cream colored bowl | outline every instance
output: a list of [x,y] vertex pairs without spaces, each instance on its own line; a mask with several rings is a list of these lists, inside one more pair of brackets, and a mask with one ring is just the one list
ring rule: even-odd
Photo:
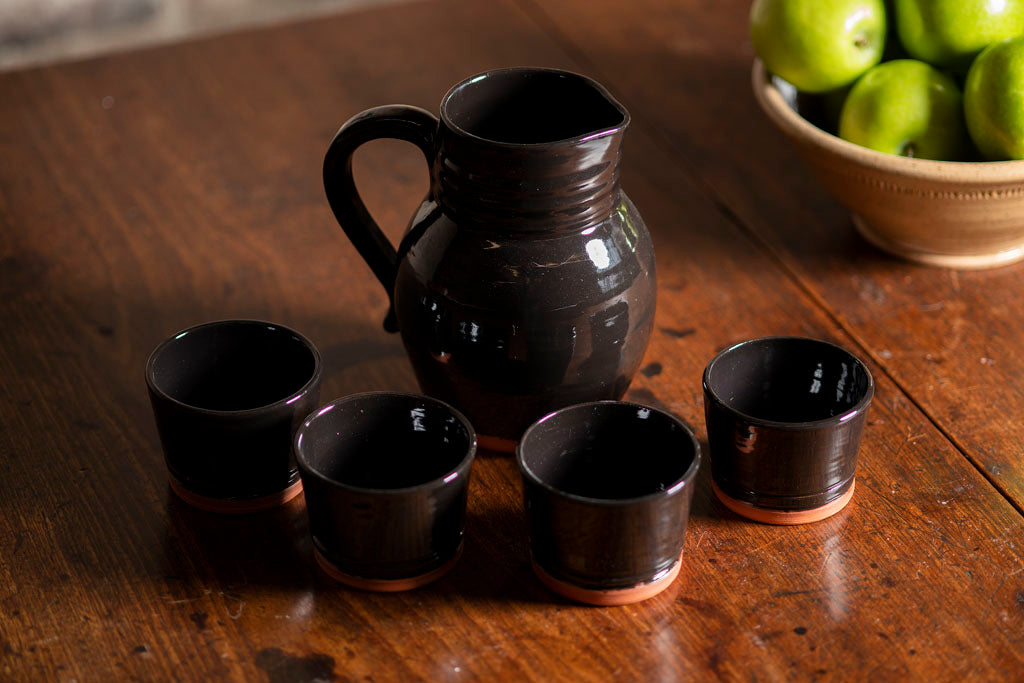
[[894,255],[928,265],[966,269],[991,268],[1024,259],[1024,161],[984,162],[942,162],[889,155],[852,144],[822,130],[805,120],[788,104],[759,60],[754,61],[752,76],[754,93],[759,103],[771,119],[795,144],[798,152],[829,191],[853,213],[853,223],[866,240]]

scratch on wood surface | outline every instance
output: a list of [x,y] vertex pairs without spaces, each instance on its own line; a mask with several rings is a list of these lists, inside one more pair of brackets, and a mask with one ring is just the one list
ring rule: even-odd
[[833,585],[809,589],[805,589],[790,591],[775,591],[770,595],[774,598],[788,597],[799,595],[807,595],[834,591],[837,587],[846,590],[860,589],[861,585],[866,579],[860,578],[856,578],[848,581],[840,582]]
[[229,618],[233,620],[239,619],[244,609],[246,603],[244,599],[238,598],[234,598],[237,602],[237,610],[233,611],[229,608],[228,613]]
[[859,298],[866,302],[879,306],[885,303],[887,299],[887,294],[884,288],[877,283],[871,280],[866,280],[854,275],[853,281],[858,293]]
[[823,575],[825,571],[829,566],[831,559],[835,554],[835,551],[830,551],[823,559],[819,568],[818,573],[819,577]]
[[[956,317],[949,323],[950,329],[948,333],[942,335],[947,341],[936,351],[926,351],[919,348],[904,350],[879,349],[876,354],[880,359],[887,360],[897,357],[901,358],[912,357],[922,357],[927,360],[937,362],[948,360],[953,353],[958,350],[965,338],[965,331],[967,327],[967,321],[962,317]],[[927,308],[922,305],[921,310],[938,310],[933,308]]]
[[900,444],[897,448],[893,456],[894,459],[899,456],[903,449],[908,444],[912,444],[927,436],[928,435],[924,433],[912,435],[912,430],[908,430],[906,438]]
[[[925,527],[915,525],[913,520],[897,505],[887,496],[882,493],[875,487],[870,484],[868,479],[858,481],[858,485],[862,485],[880,498],[890,509],[892,514],[905,523],[904,529],[908,531],[916,531],[932,537],[944,544],[969,553],[971,549],[962,544],[952,541],[944,534]],[[891,517],[874,506],[864,506],[868,511],[891,524]],[[935,524],[930,520],[924,517],[918,517],[927,524]]]
[[212,589],[205,589],[201,596],[187,598],[181,599],[168,599],[166,603],[173,605],[184,604],[193,602],[201,600],[208,596],[212,594]]
[[989,596],[988,600],[989,604],[981,621],[985,621],[995,606],[995,597],[1004,586],[1010,575],[1004,575],[999,583]]
[[[236,620],[240,617],[244,609],[246,602],[241,595],[230,590],[225,591],[218,591],[218,595],[225,599],[225,607],[227,610],[229,618]],[[247,581],[243,585],[247,585]]]
[[700,547],[702,543],[707,537],[709,532],[705,530],[698,538],[692,552],[696,552]]
[[762,543],[748,552],[747,555],[753,555],[759,552],[767,547],[777,544],[781,539],[777,537],[776,538],[772,538]]
[[940,355],[947,356],[956,350],[962,342],[964,337],[964,331],[966,327],[966,321],[961,317],[957,317],[951,322],[952,332],[949,340],[940,351]]

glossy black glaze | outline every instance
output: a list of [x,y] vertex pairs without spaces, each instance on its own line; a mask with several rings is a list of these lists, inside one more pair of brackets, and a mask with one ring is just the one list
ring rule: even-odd
[[873,380],[867,367],[848,351],[827,342],[797,337],[775,337],[746,341],[720,352],[707,366],[702,379],[713,477],[719,488],[730,497],[762,508],[791,511],[818,508],[841,497],[853,483],[861,434],[874,389]]
[[[326,192],[339,222],[392,296],[394,313],[385,324],[391,330],[395,320],[423,392],[458,406],[482,434],[516,440],[530,422],[557,408],[578,402],[621,397],[639,366],[652,330],[656,293],[654,254],[645,225],[618,183],[622,138],[630,120],[626,111],[598,84],[577,74],[545,69],[503,69],[475,76],[455,86],[442,100],[440,124],[424,110],[395,106],[366,111],[343,125],[326,155],[324,173]],[[431,163],[431,186],[396,254],[366,212],[351,182],[351,153],[364,141],[386,135],[417,143]]]
[[517,461],[524,481],[524,500],[534,561],[552,577],[582,588],[600,590],[628,588],[650,582],[671,568],[681,554],[700,457],[699,445],[690,430],[672,415],[644,405],[608,401],[574,405],[542,418],[527,430],[517,448]]
[[201,324],[178,333],[155,348],[146,365],[146,382],[169,473],[185,488],[204,497],[235,501],[258,498],[281,491],[300,479],[291,449],[291,440],[302,419],[318,404],[321,374],[320,356],[313,344],[299,333],[275,323],[247,320],[230,320]]
[[462,542],[469,475],[476,448],[476,436],[469,422],[450,406],[428,397],[393,393],[364,393],[332,401],[307,418],[295,438],[295,451],[302,477],[313,540],[319,552],[344,574],[369,579],[401,579],[420,576],[440,567],[455,556]]

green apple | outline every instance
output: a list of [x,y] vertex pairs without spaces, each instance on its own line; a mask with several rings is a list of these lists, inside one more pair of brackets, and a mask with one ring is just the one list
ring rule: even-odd
[[979,55],[970,68],[965,85],[964,101],[967,126],[971,137],[983,155],[990,160],[1024,159],[1024,36],[991,45]]
[[880,61],[886,38],[886,14],[883,0],[754,0],[750,15],[750,31],[755,50],[769,71],[786,80],[803,92],[820,93],[846,86]]
[[962,94],[953,79],[927,64],[917,60],[903,59],[880,64],[869,71],[854,85],[847,97],[840,116],[839,135],[844,139],[875,150],[899,155],[940,160],[961,160],[970,157],[970,143],[964,121]]
[[900,40],[910,56],[940,67],[966,70],[975,56],[992,43],[1024,34],[1024,0],[895,0],[895,20]]

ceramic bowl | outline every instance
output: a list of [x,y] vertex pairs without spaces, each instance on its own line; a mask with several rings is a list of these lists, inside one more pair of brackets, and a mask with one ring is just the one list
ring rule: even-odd
[[554,592],[575,601],[604,606],[627,604],[647,599],[666,589],[678,575],[695,480],[701,458],[699,444],[690,429],[673,415],[635,403],[603,401],[565,407],[537,421],[524,434],[517,447],[517,461],[523,480],[523,494],[534,571],[540,580]]
[[315,559],[328,576],[361,590],[388,592],[409,590],[434,582],[453,568],[462,552],[469,476],[477,445],[476,434],[467,419],[448,404],[424,396],[387,392],[354,394],[331,402],[308,416],[295,437],[295,453],[303,481]]
[[754,61],[752,76],[754,95],[771,120],[791,139],[802,158],[831,193],[853,213],[853,223],[864,238],[881,249],[902,258],[929,265],[965,269],[991,268],[1024,259],[1024,161],[982,162],[945,162],[908,158],[882,153],[850,143],[822,130],[803,118],[789,103],[759,59]]
[[152,353],[146,365],[146,379],[153,412],[165,457],[171,489],[184,501],[203,510],[224,513],[256,512],[283,504],[300,493],[303,487],[290,444],[298,426],[318,402],[322,371],[320,354],[310,341],[297,332],[279,324],[253,320],[226,320],[202,324],[181,331],[161,343]]
[[824,341],[799,337],[769,337],[740,342],[720,352],[708,363],[703,375],[704,400],[714,492],[726,507],[746,518],[769,524],[802,524],[822,520],[840,511],[853,497],[859,445],[874,391],[874,382],[868,367],[848,350]]

